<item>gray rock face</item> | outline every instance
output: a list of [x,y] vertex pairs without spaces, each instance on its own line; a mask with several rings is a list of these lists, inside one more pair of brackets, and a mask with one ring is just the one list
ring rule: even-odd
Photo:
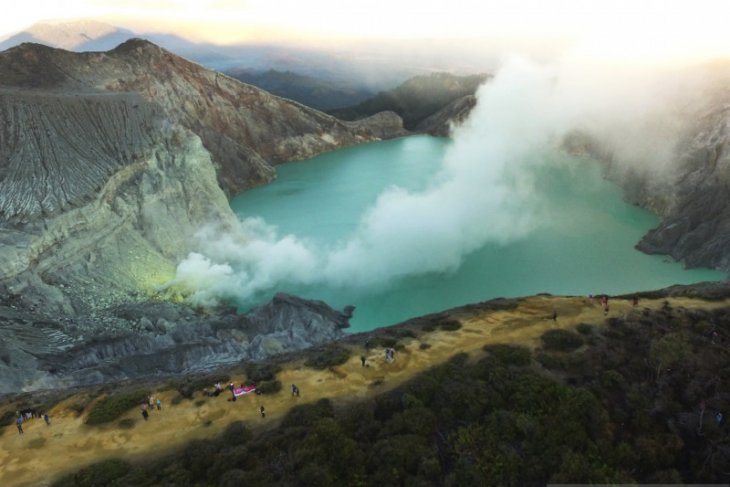
[[89,201],[114,173],[149,151],[155,142],[153,125],[159,122],[158,110],[135,94],[104,95],[86,94],[82,96],[41,94],[14,90],[0,90],[0,119],[4,122],[0,128],[0,217],[5,220],[26,222],[43,215],[52,215]]
[[[194,233],[209,223],[225,230],[236,222],[225,195],[272,180],[276,163],[313,156],[326,150],[405,133],[398,115],[384,114],[350,124],[241,83],[178,57],[150,43],[139,39],[127,42],[108,52],[73,53],[28,43],[0,53],[0,342],[0,392],[52,388],[200,369],[302,347],[339,336],[346,320],[320,303],[311,305],[290,298],[271,308],[270,322],[251,320],[230,312],[201,317],[184,306],[148,303],[149,297],[174,276],[175,266],[190,251]],[[296,321],[300,311],[305,321]]]
[[473,108],[476,106],[477,100],[475,95],[466,95],[452,102],[436,113],[423,120],[416,126],[415,130],[421,132],[436,136],[446,137],[451,135],[452,129],[455,125],[459,125],[464,122]]
[[662,213],[662,223],[646,235],[636,247],[647,253],[668,254],[690,267],[710,267],[730,270],[730,102],[720,102],[701,118],[688,136],[680,145],[680,172],[671,192],[670,203]]
[[279,293],[271,302],[240,316],[231,309],[223,309],[211,314],[202,315],[187,307],[161,302],[121,305],[104,318],[105,332],[98,331],[98,317],[78,316],[71,322],[67,319],[42,318],[37,314],[25,311],[7,301],[0,305],[0,331],[4,339],[0,343],[0,394],[43,389],[55,389],[125,380],[181,374],[209,369],[243,360],[262,359],[274,354],[302,349],[344,336],[343,329],[349,326],[345,315],[318,301],[310,301]]
[[225,228],[235,221],[225,195],[272,180],[276,163],[307,157],[342,146],[404,133],[398,115],[383,114],[355,123],[346,123],[288,100],[284,100],[183,59],[148,42],[137,39],[126,42],[109,52],[75,53],[27,43],[0,53],[0,283],[10,294],[23,294],[26,301],[49,311],[73,315],[89,308],[99,309],[141,298],[172,277],[176,263],[188,253],[192,234],[207,223]]

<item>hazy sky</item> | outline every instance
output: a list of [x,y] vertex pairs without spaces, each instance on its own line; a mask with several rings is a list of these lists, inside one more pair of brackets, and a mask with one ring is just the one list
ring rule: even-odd
[[599,55],[641,60],[674,57],[730,57],[730,0],[610,0],[606,1],[576,0],[362,0],[114,0],[25,0],[15,3],[11,12],[0,16],[0,36],[6,36],[39,21],[57,19],[96,18],[110,23],[145,30],[172,30],[190,37],[218,42],[283,39],[316,40],[336,38],[340,40],[364,38],[377,39],[462,39],[475,42],[481,39],[506,39],[543,42],[547,39],[577,39]]

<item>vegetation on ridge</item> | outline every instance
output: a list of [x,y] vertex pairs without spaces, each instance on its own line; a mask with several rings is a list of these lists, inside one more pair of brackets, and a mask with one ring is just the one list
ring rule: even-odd
[[[227,432],[218,439],[196,441],[180,454],[149,465],[113,464],[119,474],[108,485],[328,485],[542,485],[548,482],[593,483],[632,482],[666,483],[727,482],[730,476],[730,432],[723,416],[730,402],[721,385],[730,381],[730,361],[725,348],[730,309],[690,310],[667,308],[655,311],[637,309],[624,318],[610,318],[607,326],[593,329],[585,346],[571,351],[543,350],[538,353],[562,357],[559,368],[543,368],[531,361],[529,350],[509,345],[489,345],[486,354],[473,358],[459,353],[446,363],[421,374],[396,389],[366,401],[351,403],[338,409],[328,400],[293,408],[277,428],[254,436],[240,424],[237,433]],[[58,486],[90,485],[87,480],[103,475],[110,465],[106,461],[59,480]]]

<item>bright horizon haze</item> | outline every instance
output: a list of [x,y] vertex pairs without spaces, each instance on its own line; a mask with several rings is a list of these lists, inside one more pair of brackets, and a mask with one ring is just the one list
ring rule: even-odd
[[730,57],[730,31],[725,24],[730,15],[730,2],[723,0],[665,1],[651,0],[639,2],[628,0],[601,1],[557,0],[476,1],[472,0],[431,1],[425,0],[372,0],[364,2],[273,0],[130,0],[119,2],[104,0],[71,0],[61,3],[54,0],[27,0],[14,7],[11,15],[0,17],[0,38],[6,38],[39,22],[91,19],[130,29],[140,33],[171,32],[191,40],[225,44],[259,42],[284,42],[323,47],[343,47],[371,43],[393,43],[423,40],[434,44],[443,43],[451,49],[472,49],[481,45],[507,50],[513,46],[549,48],[552,43],[559,49],[569,46],[591,54],[596,60],[617,61],[624,63],[672,63],[676,61],[699,61]]

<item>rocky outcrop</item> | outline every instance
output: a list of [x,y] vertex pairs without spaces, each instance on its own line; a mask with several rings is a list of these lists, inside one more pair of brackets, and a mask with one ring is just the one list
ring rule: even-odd
[[435,136],[446,137],[450,135],[454,126],[460,125],[465,121],[472,109],[476,106],[477,100],[475,95],[466,95],[450,103],[445,107],[422,121],[416,126],[415,131],[429,134]]
[[23,295],[26,304],[48,313],[76,314],[139,299],[172,277],[176,263],[187,254],[193,233],[205,224],[214,223],[224,228],[235,221],[225,196],[273,179],[273,165],[351,144],[403,134],[401,119],[392,112],[349,124],[291,101],[282,99],[181,58],[146,41],[135,38],[108,52],[74,53],[33,44],[24,44],[0,53],[0,288],[10,295]]
[[679,144],[679,174],[666,197],[668,203],[661,213],[662,220],[659,226],[648,233],[636,247],[647,253],[668,254],[690,267],[712,267],[730,271],[730,200],[728,196],[730,189],[730,95],[699,117],[688,136]]
[[41,389],[60,389],[76,386],[181,374],[210,369],[244,360],[259,360],[275,354],[299,350],[324,342],[341,338],[349,325],[346,315],[330,308],[325,303],[279,294],[269,303],[240,316],[232,308],[201,314],[190,308],[163,302],[150,302],[120,305],[103,318],[106,330],[101,334],[93,316],[80,315],[72,320],[61,318],[39,319],[37,314],[24,311],[16,304],[6,302],[0,305],[0,331],[4,339],[0,342],[0,394]]
[[403,126],[409,130],[427,130],[418,128],[427,118],[432,116],[466,96],[475,94],[479,86],[490,79],[490,75],[482,74],[463,76],[459,76],[448,73],[430,73],[432,74],[413,77],[391,90],[381,92],[369,99],[362,102],[357,105],[328,111],[332,114],[344,120],[357,120],[384,111],[393,111],[403,118]]

